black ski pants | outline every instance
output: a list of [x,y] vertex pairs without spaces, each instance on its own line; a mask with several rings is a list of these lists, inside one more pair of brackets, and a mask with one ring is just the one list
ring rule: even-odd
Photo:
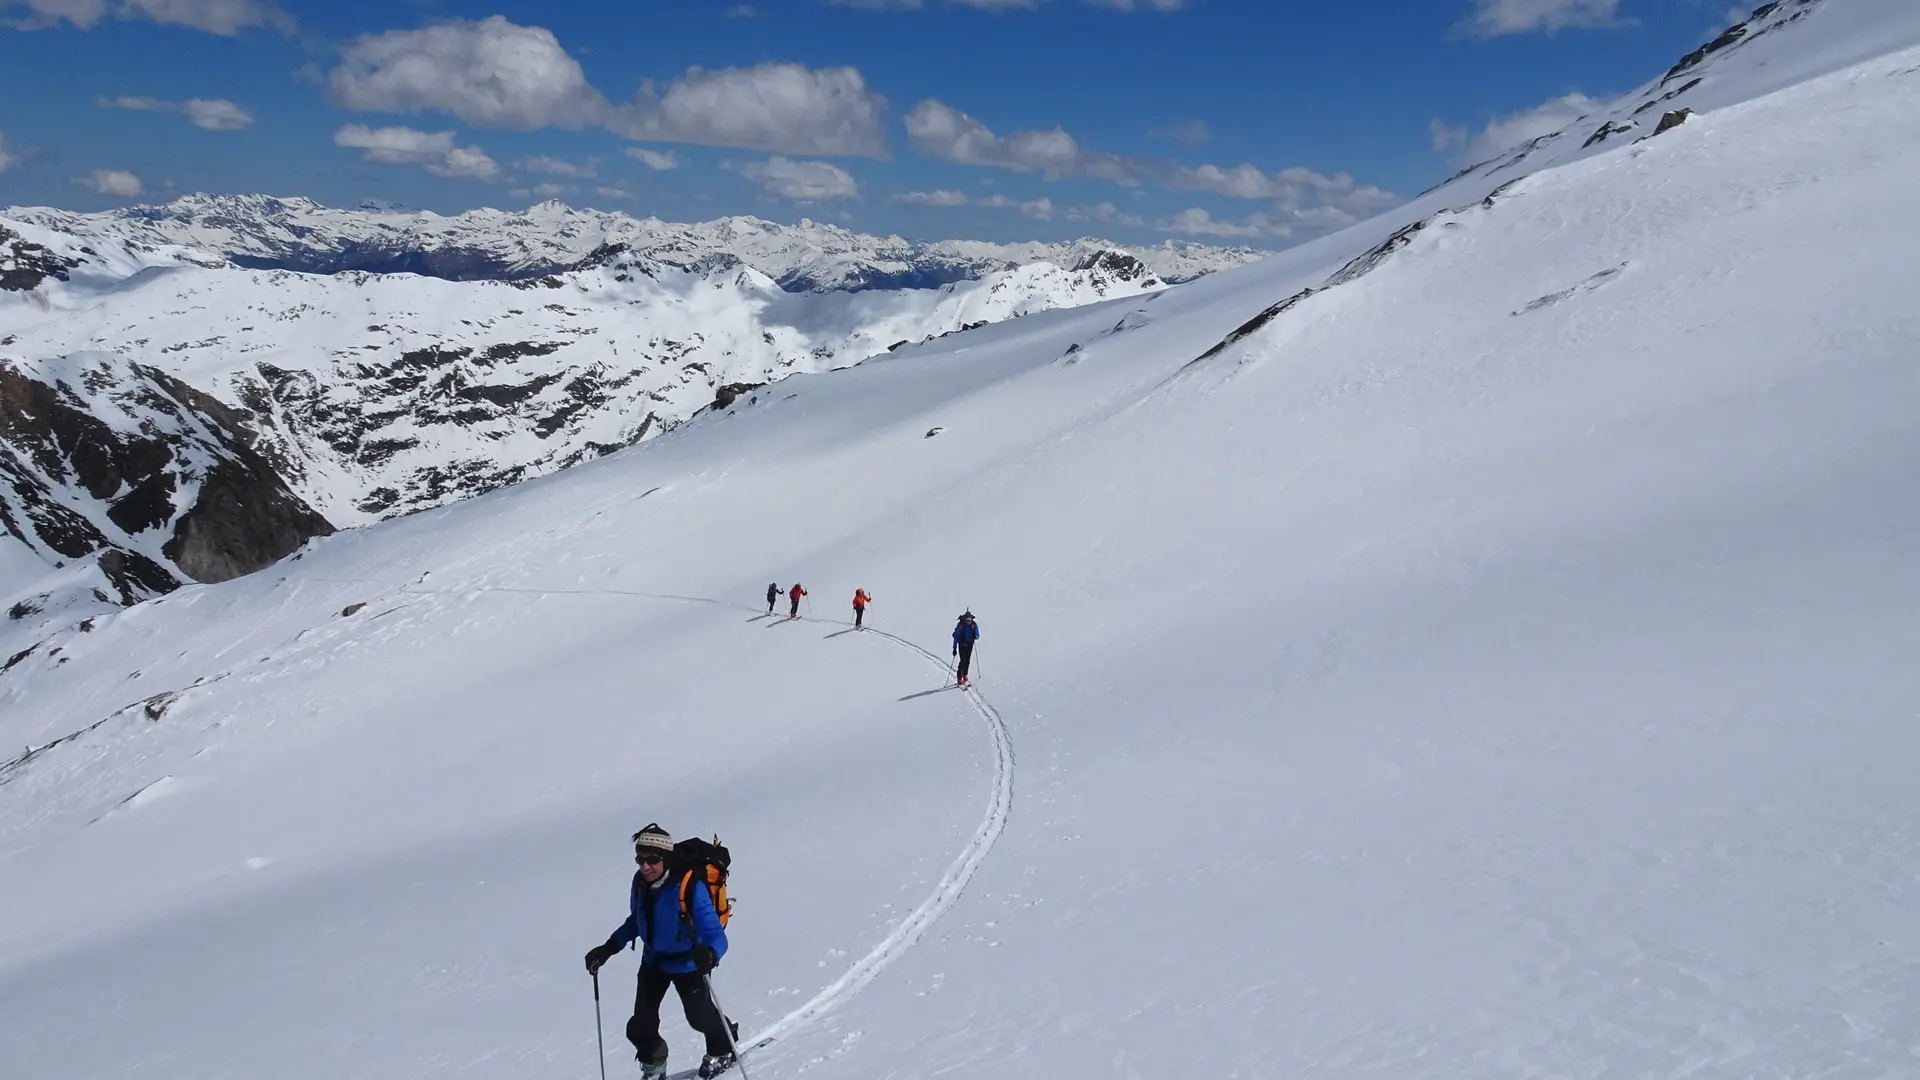
[[973,648],[971,643],[958,645],[958,657],[957,676],[958,680],[965,680],[968,676]]
[[627,1038],[635,1047],[640,1060],[664,1064],[668,1054],[668,1046],[659,1033],[661,1005],[670,986],[678,992],[688,1024],[705,1037],[707,1055],[729,1054],[731,1048],[725,1021],[712,999],[705,979],[699,973],[669,974],[643,967],[639,971],[635,1011],[627,1026]]
[[800,605],[800,599],[792,599],[790,605],[790,618],[797,618]]
[[863,625],[864,607],[858,606],[854,606],[855,621],[855,627],[859,628]]

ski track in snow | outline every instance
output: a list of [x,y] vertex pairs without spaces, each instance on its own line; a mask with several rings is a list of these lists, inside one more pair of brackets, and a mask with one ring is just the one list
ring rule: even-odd
[[[988,808],[982,822],[931,893],[864,956],[813,997],[761,1031],[740,1041],[742,1056],[794,1034],[851,998],[921,939],[932,926],[955,905],[1006,826],[1012,807],[1015,760],[1010,731],[1002,715],[975,687],[968,686],[964,694],[985,723],[994,747],[994,774]],[[448,589],[418,589],[409,584],[398,591],[412,595],[470,595],[476,593],[498,593],[540,596],[616,596],[716,606],[765,615],[759,609],[712,598],[622,590],[580,590],[477,586]],[[951,676],[951,670],[943,658],[907,638],[869,627],[862,631],[917,654]],[[797,617],[797,621],[839,626],[852,624],[808,615]]]

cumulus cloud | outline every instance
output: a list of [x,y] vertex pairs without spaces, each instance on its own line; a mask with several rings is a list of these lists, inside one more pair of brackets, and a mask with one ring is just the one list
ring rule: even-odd
[[333,140],[336,145],[360,150],[364,161],[381,164],[416,165],[436,176],[461,179],[491,180],[499,174],[498,165],[478,147],[460,147],[455,144],[453,131],[429,133],[402,126],[373,129],[359,124],[348,124],[337,130]]
[[567,189],[560,185],[549,183],[544,183],[530,187],[513,188],[508,195],[518,198],[531,198],[552,199],[566,193]]
[[749,68],[691,69],[661,89],[648,80],[629,103],[615,106],[588,82],[582,67],[546,28],[517,25],[498,15],[479,21],[451,21],[421,29],[367,35],[352,41],[329,76],[330,96],[337,105],[368,112],[440,111],[475,125],[522,130],[602,126],[635,140],[733,147],[774,153],[887,157],[883,126],[885,99],[868,88],[861,73],[853,67],[813,69],[794,63],[765,63]]
[[575,179],[589,179],[597,176],[597,171],[592,164],[577,164],[545,155],[535,155],[520,159],[516,164],[522,170],[542,173]]
[[1016,131],[1000,136],[974,117],[934,99],[920,103],[905,119],[910,143],[924,155],[957,163],[1039,173],[1049,181],[1075,177],[1099,179],[1129,186],[1150,183],[1172,190],[1198,191],[1230,198],[1271,201],[1282,218],[1305,225],[1334,221],[1348,223],[1398,203],[1398,196],[1377,187],[1360,185],[1347,173],[1328,175],[1298,166],[1270,173],[1250,164],[1227,167],[1209,164],[1192,167],[1163,159],[1122,156],[1087,147],[1062,129]]
[[125,198],[138,197],[145,188],[139,177],[129,171],[110,169],[94,170],[85,177],[76,178],[75,183],[102,194]]
[[1502,153],[1558,131],[1577,121],[1602,109],[1605,103],[1581,92],[1551,99],[1541,105],[1493,120],[1478,135],[1471,135],[1465,126],[1453,127],[1436,118],[1430,124],[1435,149],[1452,153],[1461,164],[1475,164],[1489,160]]
[[633,198],[632,193],[624,189],[607,186],[596,187],[596,193],[603,197],[626,201]]
[[822,161],[798,161],[778,156],[763,161],[753,162],[738,168],[740,173],[759,184],[767,194],[796,201],[812,201],[837,198],[850,198],[858,195],[858,184],[853,176],[838,166]]
[[25,15],[4,20],[6,24],[23,29],[41,29],[64,21],[80,29],[89,29],[104,18],[145,19],[165,24],[180,25],[223,36],[233,36],[246,29],[260,26],[291,34],[297,27],[296,19],[270,0],[0,0],[0,10],[25,11]]
[[1619,0],[1473,0],[1473,10],[1460,28],[1476,36],[1489,37],[1538,32],[1552,34],[1564,29],[1605,27],[1624,25],[1618,14]]
[[17,166],[22,160],[20,154],[9,146],[4,133],[0,133],[0,173],[4,173]]
[[606,99],[590,86],[581,67],[546,28],[519,26],[498,15],[479,21],[452,21],[416,30],[400,30],[362,36],[348,45],[328,79],[333,102],[358,111],[387,112],[440,111],[476,125],[521,130],[549,127],[577,128],[605,121],[611,111]]
[[253,125],[254,117],[247,110],[228,100],[191,98],[184,101],[168,101],[149,97],[121,96],[112,98],[102,98],[97,102],[103,107],[128,110],[164,112],[185,116],[194,126],[211,131],[237,131]]
[[681,163],[673,152],[662,152],[640,147],[632,147],[625,151],[626,155],[655,171],[668,171],[677,168]]
[[870,157],[883,160],[888,156],[883,129],[886,99],[868,88],[860,71],[851,67],[811,69],[799,64],[768,62],[750,68],[692,69],[659,92],[650,84],[643,86],[631,104],[618,109],[608,127],[635,140],[675,142],[758,150],[771,153]]

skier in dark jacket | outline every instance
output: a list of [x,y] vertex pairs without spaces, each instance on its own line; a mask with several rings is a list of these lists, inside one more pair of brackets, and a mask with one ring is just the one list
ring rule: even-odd
[[664,1080],[669,1049],[659,1032],[659,1009],[669,986],[678,992],[688,1024],[705,1037],[706,1053],[698,1073],[709,1078],[732,1067],[737,1026],[724,1018],[711,997],[707,976],[727,951],[727,938],[704,880],[697,874],[687,886],[687,912],[681,909],[680,875],[668,869],[674,845],[671,835],[654,823],[634,835],[638,871],[630,888],[630,914],[605,942],[586,953],[586,968],[593,974],[624,947],[638,941],[642,949],[634,1014],[627,1024],[627,1038],[635,1046],[644,1080]]
[[959,618],[952,634],[953,646],[953,655],[958,658],[957,671],[957,686],[967,686],[970,680],[968,675],[973,649],[980,636],[980,631],[973,614],[968,609]]
[[767,604],[767,613],[772,615],[779,595],[779,589],[776,583],[770,583],[767,588],[766,596]]

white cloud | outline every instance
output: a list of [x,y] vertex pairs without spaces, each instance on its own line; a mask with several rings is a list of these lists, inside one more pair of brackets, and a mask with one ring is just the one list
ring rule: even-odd
[[592,164],[581,165],[545,155],[534,155],[520,160],[517,164],[520,169],[533,172],[537,172],[574,179],[590,179],[597,176],[597,171]]
[[891,201],[899,204],[944,207],[964,206],[968,204],[970,198],[962,191],[947,189],[939,189],[931,191],[909,191],[892,196]]
[[882,121],[886,100],[867,88],[863,75],[853,67],[813,69],[795,63],[764,63],[751,68],[691,69],[661,90],[645,82],[630,103],[616,107],[588,82],[582,68],[547,28],[519,26],[498,15],[479,21],[452,21],[425,28],[362,36],[349,45],[329,77],[331,100],[350,109],[377,112],[439,111],[476,125],[522,130],[602,126],[633,139],[731,147],[776,153],[887,157]]
[[853,176],[838,166],[823,161],[797,161],[776,155],[764,161],[750,163],[737,169],[741,174],[758,183],[767,194],[797,201],[814,201],[823,199],[856,197],[859,185]]
[[768,62],[753,67],[715,70],[692,69],[659,93],[650,84],[642,87],[632,103],[619,109],[608,127],[635,140],[675,142],[765,151],[769,153],[856,156],[884,159],[888,156],[882,124],[886,100],[868,88],[860,71],[851,67],[811,69],[799,64]]
[[729,8],[725,12],[726,17],[730,19],[751,19],[757,17],[759,11],[751,4],[740,4]]
[[1168,189],[1198,191],[1238,199],[1273,201],[1284,216],[1304,222],[1316,217],[1302,212],[1323,207],[1335,207],[1346,222],[1398,203],[1398,197],[1380,188],[1360,185],[1348,174],[1327,175],[1298,166],[1271,173],[1249,164],[1227,167],[1212,165],[1188,166],[1167,160],[1123,156],[1088,148],[1058,126],[1046,131],[1031,130],[999,135],[978,120],[937,100],[926,100],[904,119],[911,145],[925,155],[957,163],[1039,173],[1048,180],[1087,176],[1129,186],[1150,182]]
[[527,130],[545,127],[576,128],[605,121],[611,110],[604,97],[589,85],[580,66],[545,28],[519,26],[498,15],[477,22],[452,21],[417,30],[402,30],[362,36],[349,45],[329,77],[332,101],[358,111],[397,112],[432,110],[447,113],[475,125]]
[[1456,158],[1463,164],[1475,164],[1489,160],[1501,153],[1562,129],[1583,117],[1595,113],[1604,107],[1604,102],[1577,92],[1550,100],[1536,107],[1493,120],[1478,135],[1468,138],[1466,127],[1449,127],[1437,119],[1432,122],[1435,149],[1456,151]]
[[1429,122],[1433,150],[1447,152],[1466,145],[1471,135],[1465,126],[1450,126],[1439,118],[1434,118]]
[[337,131],[333,140],[336,145],[361,150],[363,160],[377,164],[417,165],[434,175],[450,178],[488,180],[495,178],[499,171],[497,163],[477,147],[457,147],[451,131],[429,133],[402,126],[371,129],[361,124],[347,124]]
[[1091,222],[1129,227],[1138,227],[1144,224],[1143,219],[1137,216],[1123,211],[1110,201],[1104,201],[1094,205],[1070,208],[1063,216],[1068,220],[1078,222]]
[[133,173],[121,170],[103,169],[93,171],[85,177],[76,178],[75,183],[102,194],[126,198],[139,196],[145,190],[142,181]]
[[168,101],[147,97],[121,96],[99,99],[98,104],[104,107],[128,110],[166,112],[185,116],[194,126],[211,131],[239,131],[251,126],[254,121],[252,113],[228,100],[191,98],[184,101]]
[[1149,9],[1161,11],[1171,11],[1183,9],[1186,0],[1088,0],[1092,4],[1127,11],[1142,9]]
[[[1240,223],[1214,218],[1205,208],[1190,208],[1158,223],[1161,230],[1186,235],[1231,238],[1247,238],[1265,235],[1272,231],[1272,225],[1264,215],[1252,215]],[[1275,235],[1287,235],[1283,231]]]
[[165,24],[180,25],[224,36],[233,36],[251,27],[266,27],[290,34],[298,27],[295,18],[270,0],[0,0],[0,8],[26,8],[26,16],[5,20],[5,24],[24,29],[41,29],[64,21],[86,30],[108,16],[123,19],[146,19]]
[[676,168],[681,164],[673,152],[661,152],[641,147],[632,147],[625,150],[626,155],[655,171],[668,171]]
[[1477,36],[1488,37],[1537,32],[1552,34],[1564,29],[1608,27],[1625,24],[1618,16],[1619,0],[1473,0],[1474,10],[1462,25],[1462,29]]
[[604,197],[625,201],[633,198],[632,193],[620,188],[606,186],[596,187],[596,193]]
[[1044,197],[1032,200],[1021,200],[1000,194],[996,194],[982,199],[974,200],[974,205],[990,208],[1018,210],[1023,216],[1038,220],[1051,220],[1054,210],[1051,200]]
[[9,148],[4,133],[0,133],[0,173],[4,173],[20,164],[21,158],[18,152]]

